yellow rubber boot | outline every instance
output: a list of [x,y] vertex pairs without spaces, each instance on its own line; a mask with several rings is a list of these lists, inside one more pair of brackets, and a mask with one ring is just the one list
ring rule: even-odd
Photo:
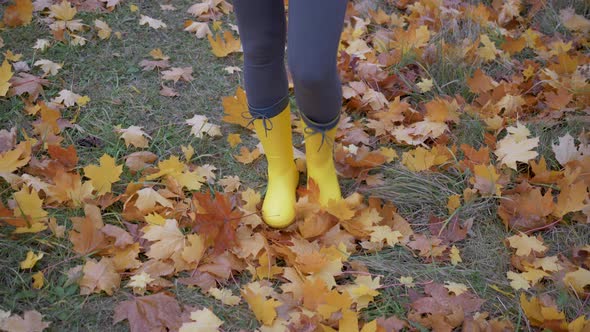
[[[253,121],[256,133],[262,144],[266,157],[268,165],[268,182],[267,189],[262,208],[263,221],[271,227],[280,228],[286,227],[294,221],[295,215],[296,189],[298,183],[299,175],[294,160],[293,153],[290,109],[290,105],[286,105],[288,106],[279,114],[269,119],[257,119]],[[265,128],[264,121],[270,121],[271,125]]]
[[307,179],[312,178],[319,188],[320,204],[325,207],[330,199],[337,200],[342,199],[341,192],[334,164],[333,153],[334,140],[336,134],[337,126],[325,131],[322,144],[322,132],[313,132],[302,119],[305,145],[307,166]]

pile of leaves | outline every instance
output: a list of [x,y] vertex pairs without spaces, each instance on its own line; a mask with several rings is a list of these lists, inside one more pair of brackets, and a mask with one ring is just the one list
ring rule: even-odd
[[[479,199],[495,199],[499,218],[513,234],[504,241],[511,254],[511,269],[506,275],[531,326],[559,331],[586,331],[590,325],[582,310],[574,317],[564,314],[550,295],[535,296],[532,291],[553,282],[583,301],[590,299],[590,244],[572,249],[570,253],[550,256],[542,235],[553,228],[590,222],[590,147],[587,134],[562,136],[551,147],[556,163],[551,167],[538,152],[540,141],[526,126],[528,120],[558,122],[567,117],[588,116],[590,100],[588,41],[590,21],[568,8],[559,15],[569,35],[545,35],[529,25],[542,2],[515,0],[476,5],[464,1],[391,1],[386,8],[364,10],[365,2],[349,4],[337,62],[343,86],[345,114],[338,126],[335,157],[339,174],[369,191],[386,184],[382,169],[396,160],[412,172],[464,173],[469,183],[462,192],[448,197],[447,216],[431,216],[425,231],[404,218],[390,201],[351,192],[344,200],[320,207],[314,181],[298,189],[296,223],[284,230],[270,229],[260,217],[261,194],[231,175],[217,180],[215,165],[194,163],[194,148],[182,146],[183,154],[161,158],[147,150],[151,137],[139,126],[113,128],[133,151],[118,161],[106,153],[95,163],[80,166],[76,145],[66,143],[64,134],[76,127],[75,117],[92,100],[65,88],[48,101],[43,92],[63,65],[46,59],[35,61],[33,70],[21,56],[6,50],[0,72],[0,98],[21,100],[31,128],[7,128],[0,130],[0,175],[10,196],[0,203],[0,225],[16,239],[30,233],[67,239],[81,264],[67,271],[68,281],[79,285],[80,295],[126,292],[134,294],[114,308],[113,324],[127,320],[132,331],[164,330],[215,331],[225,324],[208,308],[181,305],[170,291],[178,283],[193,287],[230,307],[245,302],[260,323],[260,331],[396,331],[421,327],[443,332],[462,327],[467,330],[513,331],[515,327],[506,314],[481,311],[484,300],[465,285],[453,281],[415,283],[411,277],[402,277],[397,285],[382,284],[382,278],[351,257],[354,253],[376,253],[385,247],[402,246],[426,263],[462,265],[461,246],[477,219],[459,219],[461,208]],[[34,47],[41,52],[59,42],[83,47],[87,41],[112,38],[110,26],[98,19],[92,27],[76,17],[78,10],[122,10],[119,1],[42,1],[18,0],[4,12],[3,23],[8,27],[30,24],[34,17],[47,25],[51,39],[39,39]],[[196,19],[185,21],[182,29],[208,40],[216,57],[233,56],[241,50],[239,38],[220,24],[234,9],[224,0],[197,2],[186,11]],[[444,55],[452,63],[467,63],[476,68],[465,84],[473,100],[443,93],[446,82],[437,82],[425,68],[436,63]],[[366,321],[360,314],[388,287],[406,287],[410,301],[406,317],[389,316]],[[171,67],[168,57],[156,48],[141,64],[145,71],[161,70],[162,96],[177,97],[176,84],[193,80],[191,67]],[[237,132],[225,134],[232,148],[242,142],[237,128],[252,129],[242,115],[247,109],[245,92],[238,86],[235,95],[222,98],[225,113],[222,120],[233,125]],[[0,311],[0,330],[39,331],[51,325],[35,310],[21,315]],[[455,146],[454,131],[467,116],[486,123],[482,144]],[[33,271],[31,288],[44,288],[46,274],[56,267],[36,268],[44,253],[29,251],[19,268]],[[195,136],[223,137],[220,127],[201,114],[186,121]],[[255,162],[264,153],[260,146],[251,149],[243,144],[235,160],[244,164]],[[61,209],[83,209],[85,215],[59,221],[52,212]],[[154,29],[168,28],[164,22],[141,14],[137,21]],[[457,40],[432,42],[444,28],[457,31]],[[458,33],[471,23],[482,28],[474,40]],[[493,78],[484,68],[495,62],[510,70]],[[236,289],[229,287],[237,275],[251,278]],[[117,214],[119,223],[105,223],[104,214]],[[125,167],[133,176],[133,181],[120,180]],[[297,150],[298,167],[304,170],[304,154]],[[390,70],[409,58],[416,60],[398,70]],[[523,61],[518,58],[524,51],[534,54]]]

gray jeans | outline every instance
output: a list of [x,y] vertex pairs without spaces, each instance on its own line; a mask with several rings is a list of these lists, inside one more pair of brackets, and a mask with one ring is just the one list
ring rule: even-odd
[[342,90],[337,68],[337,52],[348,0],[289,0],[288,25],[287,27],[284,0],[232,0],[244,53],[244,79],[249,111],[253,118],[271,118],[280,113],[289,103],[288,81],[284,63],[285,51],[285,43],[287,39],[287,58],[290,71],[293,79],[296,102],[308,126],[322,131],[332,128],[337,124],[342,103]]

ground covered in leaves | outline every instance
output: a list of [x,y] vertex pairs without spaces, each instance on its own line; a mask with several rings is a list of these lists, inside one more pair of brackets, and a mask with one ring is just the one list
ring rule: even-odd
[[[266,185],[264,153],[242,114],[247,110],[241,72],[241,46],[231,3],[223,0],[145,2],[130,0],[3,0],[0,78],[0,331],[76,330],[287,331],[500,331],[541,330],[582,332],[590,330],[590,197],[590,138],[588,134],[590,110],[589,5],[583,1],[510,0],[486,2],[450,0],[350,1],[338,56],[344,99],[335,148],[335,159],[346,199],[319,207],[316,186],[301,179],[295,224],[282,231],[271,229],[262,222],[259,209]],[[293,113],[297,166],[305,173],[300,125]]]

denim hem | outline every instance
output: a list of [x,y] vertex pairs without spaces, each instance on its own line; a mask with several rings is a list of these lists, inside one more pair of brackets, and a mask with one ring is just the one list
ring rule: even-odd
[[312,120],[307,117],[303,112],[299,111],[299,113],[302,119],[306,124],[307,126],[317,132],[324,132],[329,130],[333,128],[338,125],[340,118],[340,111],[338,114],[334,119],[326,123],[319,123]]
[[248,109],[252,117],[256,119],[265,118],[271,118],[276,116],[282,112],[286,108],[289,103],[289,94],[287,94],[274,104],[268,107],[261,108],[257,108],[253,107],[248,103]]

